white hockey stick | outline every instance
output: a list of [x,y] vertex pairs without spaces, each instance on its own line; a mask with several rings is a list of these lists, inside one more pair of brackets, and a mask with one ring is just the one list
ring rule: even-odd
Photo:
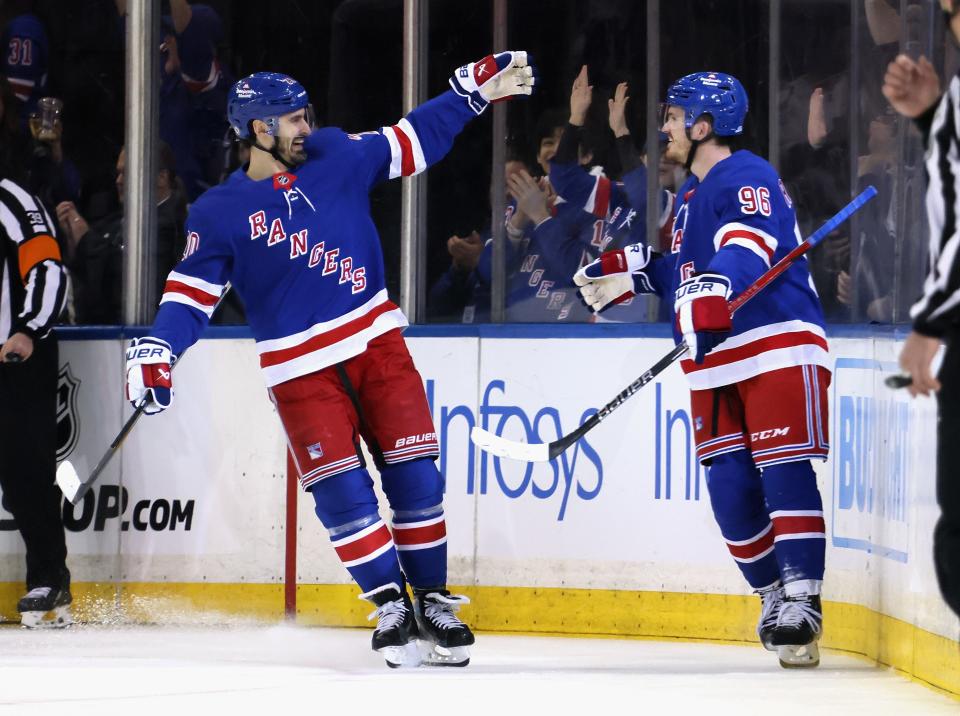
[[[475,425],[471,432],[471,441],[481,449],[498,457],[530,462],[546,462],[555,458],[581,438],[654,378],[687,352],[689,346],[682,341],[653,366],[629,385],[607,404],[575,430],[550,443],[526,443],[509,440]],[[796,260],[820,242],[868,201],[878,193],[873,186],[869,186],[809,237],[766,272],[727,305],[732,315],[761,290],[787,270]]]
[[[125,423],[89,476],[84,481],[80,478],[75,468],[69,460],[62,461],[56,470],[56,482],[63,494],[72,505],[78,504],[96,481],[143,413],[148,401],[144,398],[136,404],[135,410]],[[230,290],[231,285],[227,283],[211,314],[216,311]]]

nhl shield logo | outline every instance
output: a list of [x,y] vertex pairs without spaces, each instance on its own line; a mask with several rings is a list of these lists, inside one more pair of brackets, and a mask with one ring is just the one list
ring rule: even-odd
[[58,376],[57,399],[57,462],[61,461],[70,455],[77,445],[80,433],[80,427],[79,414],[77,408],[77,399],[78,391],[81,381],[72,376],[69,363],[66,363],[60,370]]

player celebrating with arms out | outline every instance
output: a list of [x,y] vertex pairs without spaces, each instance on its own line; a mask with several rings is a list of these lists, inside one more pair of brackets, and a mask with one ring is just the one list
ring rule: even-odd
[[684,164],[692,175],[678,192],[671,252],[663,257],[638,243],[606,254],[574,275],[585,301],[597,311],[644,291],[674,298],[675,336],[689,345],[689,356],[680,363],[689,380],[698,459],[708,467],[707,482],[714,515],[733,558],[762,601],[758,634],[765,648],[778,651],[782,666],[816,666],[819,662],[818,642],[822,628],[820,593],[824,570],[825,536],[822,503],[811,461],[828,455],[827,391],[830,376],[822,310],[805,261],[798,261],[731,318],[726,304],[801,242],[793,205],[773,167],[749,151],[734,151],[733,140],[742,133],[748,106],[747,94],[736,77],[703,71],[679,79],[668,89],[662,131],[668,135],[667,157]]
[[[282,421],[302,488],[310,492],[338,556],[375,609],[378,622],[371,642],[391,666],[427,664],[467,665],[474,636],[455,612],[468,599],[447,592],[446,532],[442,502],[444,481],[434,463],[439,450],[422,382],[400,334],[407,318],[387,296],[380,242],[370,214],[368,191],[380,181],[419,173],[445,156],[463,126],[491,102],[532,93],[536,78],[524,52],[504,52],[458,68],[450,82],[451,90],[425,103],[392,126],[361,134],[348,134],[334,127],[312,130],[307,92],[295,79],[262,71],[237,82],[228,96],[228,120],[239,138],[251,146],[251,162],[195,201],[187,221],[187,246],[183,260],[170,274],[149,337],[133,340],[127,354],[127,396],[134,404],[147,400],[146,412],[155,414],[172,402],[171,365],[199,337],[228,281],[243,298],[265,380]],[[393,515],[391,533],[379,515],[377,499],[360,450],[361,436],[374,456]],[[415,608],[407,594],[406,581],[414,588]]]

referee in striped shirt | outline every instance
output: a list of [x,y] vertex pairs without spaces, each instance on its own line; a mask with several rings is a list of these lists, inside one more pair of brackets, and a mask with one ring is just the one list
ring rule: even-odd
[[[3,506],[13,515],[26,547],[26,580],[28,593],[59,597],[60,603],[69,602],[69,573],[66,568],[66,548],[61,508],[62,496],[55,484],[57,437],[56,399],[58,378],[58,346],[52,329],[64,307],[67,281],[51,217],[37,198],[7,178],[0,180],[0,368],[0,488]],[[30,601],[26,596],[17,606],[23,612]]]
[[[960,75],[953,77],[942,96],[939,78],[931,63],[923,56],[916,61],[901,54],[889,65],[884,79],[883,94],[899,113],[913,119],[923,134],[926,151],[927,189],[926,202],[930,234],[930,268],[921,297],[911,309],[913,325],[900,357],[901,369],[913,379],[908,389],[913,396],[936,393],[938,404],[937,500],[942,513],[934,531],[934,558],[938,579],[945,601],[960,616],[960,135]],[[960,44],[960,0],[940,0],[949,32],[954,42]],[[938,376],[933,376],[931,364],[942,343],[946,344],[946,353]]]

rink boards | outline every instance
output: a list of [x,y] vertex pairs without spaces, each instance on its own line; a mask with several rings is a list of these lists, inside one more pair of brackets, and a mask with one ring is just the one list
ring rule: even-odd
[[[672,367],[552,464],[526,465],[492,458],[471,448],[469,429],[477,424],[515,440],[549,441],[568,433],[672,348],[672,342],[659,326],[410,328],[409,347],[422,374],[441,444],[452,582],[476,600],[467,617],[482,629],[751,640],[757,609],[712,520],[703,472],[694,459],[687,387],[678,366]],[[142,421],[84,503],[64,512],[79,607],[95,612],[119,598],[130,615],[147,620],[180,619],[203,610],[279,618],[284,612],[284,583],[295,562],[297,615],[304,623],[363,624],[367,610],[331,548],[306,495],[296,507],[295,558],[288,534],[285,438],[260,377],[252,341],[223,328],[217,337],[200,341],[176,368],[174,409]],[[881,378],[893,370],[903,334],[842,329],[830,335],[835,374],[830,389],[831,460],[817,467],[827,523],[827,644],[866,654],[951,691],[960,692],[955,621],[939,597],[931,557],[931,533],[938,513],[934,498],[935,403],[884,389]],[[122,339],[115,333],[88,331],[67,334],[61,343],[60,458],[69,457],[82,476],[94,465],[129,412],[122,398]],[[0,549],[5,613],[22,577],[22,547],[8,514],[0,510]]]

